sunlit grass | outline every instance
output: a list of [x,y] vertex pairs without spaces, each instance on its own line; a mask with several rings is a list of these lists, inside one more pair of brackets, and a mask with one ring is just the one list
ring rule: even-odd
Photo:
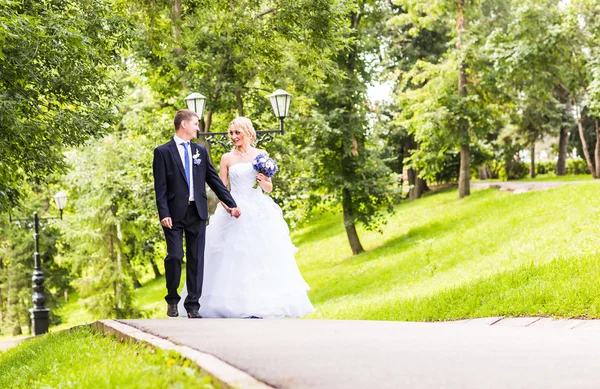
[[[341,212],[329,211],[315,216],[306,226],[293,232],[292,237],[299,250],[296,258],[303,275],[312,288],[309,295],[317,310],[310,318],[396,320],[442,320],[502,315],[511,316],[536,315],[563,317],[600,317],[600,273],[597,263],[600,240],[597,231],[600,226],[599,187],[596,181],[547,190],[517,194],[493,189],[472,191],[471,196],[459,201],[456,188],[430,194],[417,201],[400,203],[384,228],[383,234],[360,230],[360,239],[367,252],[352,257],[343,225]],[[149,282],[134,292],[134,305],[143,312],[143,317],[164,317],[166,307],[164,277]],[[60,328],[92,321],[75,297],[58,312],[66,322]]]
[[382,234],[360,231],[361,240],[367,252],[356,256],[351,255],[343,226],[341,213],[318,216],[306,227],[294,232],[294,241],[300,248],[297,259],[304,276],[311,287],[310,297],[317,309],[311,318],[398,320],[440,320],[503,315],[542,315],[566,317],[600,317],[600,274],[597,263],[600,241],[597,232],[599,226],[598,187],[595,182],[543,191],[516,194],[492,189],[472,192],[471,196],[459,201],[456,190],[449,190],[398,206]]
[[50,334],[23,341],[19,345],[0,354],[0,388],[164,388],[214,388],[210,378],[202,374],[188,361],[173,353],[168,353],[137,344],[121,343],[93,331],[87,327]]

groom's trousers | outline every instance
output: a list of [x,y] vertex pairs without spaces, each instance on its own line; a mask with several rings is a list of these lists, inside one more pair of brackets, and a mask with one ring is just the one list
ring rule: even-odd
[[167,292],[165,299],[168,304],[176,304],[181,300],[178,291],[180,283],[182,263],[184,254],[183,247],[183,238],[185,234],[186,250],[186,283],[188,294],[183,305],[188,312],[199,309],[199,299],[201,295],[204,269],[204,257],[206,220],[201,220],[195,205],[192,201],[189,205],[184,219],[173,223],[172,229],[163,227],[167,245],[167,256],[164,261]]

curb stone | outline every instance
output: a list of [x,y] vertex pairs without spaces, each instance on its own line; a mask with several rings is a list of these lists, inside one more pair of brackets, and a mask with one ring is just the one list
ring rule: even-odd
[[130,341],[136,343],[144,343],[156,348],[175,351],[185,358],[195,363],[202,372],[206,373],[221,384],[223,388],[234,389],[274,389],[274,388],[261,382],[244,372],[224,362],[210,354],[204,353],[187,346],[178,345],[170,341],[144,332],[126,324],[113,320],[99,320],[89,325],[93,328],[105,334],[115,335],[120,341]]

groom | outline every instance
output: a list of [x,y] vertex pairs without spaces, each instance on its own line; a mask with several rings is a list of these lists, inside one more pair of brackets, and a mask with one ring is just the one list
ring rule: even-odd
[[209,161],[207,150],[202,146],[191,141],[199,130],[199,118],[192,110],[181,110],[176,113],[174,120],[175,134],[172,140],[156,148],[154,152],[153,168],[155,192],[159,216],[167,244],[167,255],[164,261],[167,292],[165,299],[168,305],[167,316],[178,317],[177,305],[180,299],[178,292],[180,282],[183,254],[183,237],[185,233],[186,249],[186,284],[188,293],[184,305],[189,318],[201,318],[199,311],[199,300],[202,290],[206,223],[208,219],[208,210],[205,183],[209,185],[220,200],[230,208],[229,212],[234,217],[240,217],[240,212],[234,200]]

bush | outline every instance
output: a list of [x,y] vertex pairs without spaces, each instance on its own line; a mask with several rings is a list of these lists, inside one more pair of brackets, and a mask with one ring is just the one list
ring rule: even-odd
[[589,170],[587,169],[587,165],[584,159],[567,159],[566,162],[566,168],[567,174],[577,175],[578,174],[589,174]]
[[525,178],[529,173],[529,165],[521,161],[511,161],[509,166],[507,179],[512,180]]
[[556,173],[557,167],[556,169],[557,164],[556,161],[543,161],[545,162],[540,162],[536,163],[536,168],[535,166],[536,174],[537,175],[541,174],[545,175],[546,174],[555,175]]

